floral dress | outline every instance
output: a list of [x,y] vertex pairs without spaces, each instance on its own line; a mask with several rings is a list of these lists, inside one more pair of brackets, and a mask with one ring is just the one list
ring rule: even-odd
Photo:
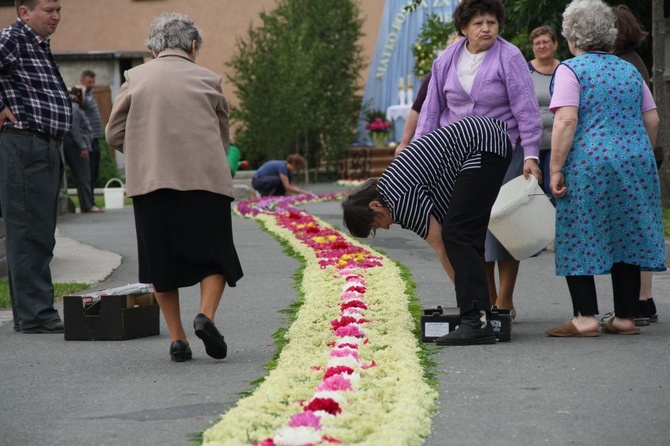
[[609,274],[613,264],[619,262],[641,266],[642,270],[665,271],[665,250],[658,174],[651,144],[642,120],[643,80],[634,66],[613,55],[602,53],[586,53],[563,62],[577,77],[580,89],[578,123],[572,145],[562,171],[568,191],[565,196],[557,200],[556,215],[556,274],[564,276]]

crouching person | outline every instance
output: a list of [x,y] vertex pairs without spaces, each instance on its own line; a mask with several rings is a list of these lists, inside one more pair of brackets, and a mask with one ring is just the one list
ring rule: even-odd
[[454,283],[461,320],[459,328],[435,340],[438,345],[471,345],[496,343],[496,337],[488,322],[490,311],[488,288],[485,272],[484,245],[490,214],[512,156],[512,149],[505,122],[479,116],[468,116],[454,123],[436,130],[412,142],[395,159],[379,179],[371,178],[349,194],[342,204],[344,223],[354,237],[366,237],[380,228],[389,229],[391,224],[397,224],[418,234],[434,248],[443,267]]

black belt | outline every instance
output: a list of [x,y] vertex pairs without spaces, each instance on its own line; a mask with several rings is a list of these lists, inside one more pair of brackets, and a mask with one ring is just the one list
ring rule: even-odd
[[[48,142],[51,138],[48,134],[41,132],[28,129],[21,129],[13,127],[7,126],[2,126],[2,132],[23,135],[34,136],[44,140]],[[52,138],[58,141],[61,139],[59,138]]]

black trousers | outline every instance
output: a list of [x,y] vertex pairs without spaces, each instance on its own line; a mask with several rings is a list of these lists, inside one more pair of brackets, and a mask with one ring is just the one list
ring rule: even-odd
[[87,211],[95,205],[93,195],[91,183],[90,163],[88,158],[81,159],[81,150],[73,139],[66,138],[63,145],[65,159],[70,168],[75,179],[81,212]]
[[442,229],[442,239],[449,259],[455,271],[455,288],[458,306],[462,315],[475,309],[489,311],[490,307],[487,281],[485,271],[484,244],[491,211],[496,199],[512,156],[512,149],[509,145],[506,158],[490,153],[481,153],[481,168],[464,170],[458,174]]
[[89,153],[90,173],[90,184],[91,194],[94,195],[94,190],[96,186],[98,181],[100,161],[101,154],[99,144],[99,138],[93,138],[91,141],[91,149]]
[[[614,310],[617,317],[626,318],[633,318],[638,316],[638,304],[640,289],[640,266],[623,263],[615,263],[611,270],[611,276],[613,291]],[[573,315],[591,316],[599,314],[594,276],[566,276],[568,286],[573,305]]]
[[55,242],[54,234],[57,220],[58,199],[64,169],[60,152],[61,143],[52,139],[48,141],[34,135],[1,132],[0,137],[0,205],[4,219],[9,288],[12,305],[14,324],[23,330],[37,327],[61,319],[54,305],[54,293],[50,268]]

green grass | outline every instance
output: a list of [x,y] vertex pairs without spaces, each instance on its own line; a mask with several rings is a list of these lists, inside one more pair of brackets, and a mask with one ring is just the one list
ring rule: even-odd
[[[90,288],[90,284],[78,283],[54,283],[54,293],[56,297],[56,300],[61,300],[63,296],[73,294],[86,289]],[[11,304],[9,294],[9,287],[8,282],[5,278],[0,281],[0,308],[11,308]]]

